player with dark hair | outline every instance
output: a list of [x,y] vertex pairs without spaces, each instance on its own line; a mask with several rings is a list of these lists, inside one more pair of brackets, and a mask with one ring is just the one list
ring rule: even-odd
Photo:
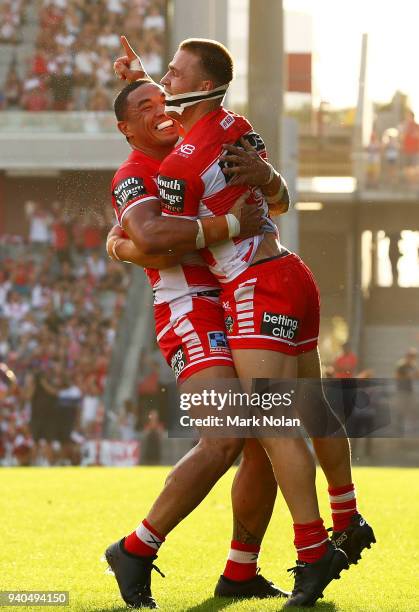
[[[223,285],[222,302],[226,312],[227,329],[236,368],[243,383],[251,379],[256,363],[263,378],[290,378],[297,376],[320,378],[320,365],[317,347],[319,304],[317,289],[311,274],[299,258],[278,246],[275,227],[266,216],[264,240],[257,236],[246,240],[233,240],[205,249],[204,255],[210,269]],[[220,101],[228,86],[228,82],[220,85],[219,65],[225,69],[232,64],[228,51],[212,41],[190,40],[181,44],[162,81],[166,92],[166,111],[181,121],[186,133],[185,139],[161,165],[159,179],[164,214],[190,218],[205,218],[219,215],[241,191],[236,185],[226,190],[229,174],[235,171],[221,168],[222,142],[236,143],[243,136],[252,134],[251,126],[242,118],[221,108]],[[299,559],[295,570],[296,582],[293,594],[287,605],[300,605],[315,602],[322,590],[345,564],[342,558],[326,545],[327,534],[319,517],[314,487],[314,469],[302,440],[267,440],[262,442],[274,466],[275,473],[294,518],[295,541]],[[314,443],[318,457],[328,479],[334,523],[334,539],[344,543],[351,561],[355,563],[363,548],[375,540],[372,531],[357,512],[354,489],[351,476],[349,446],[346,439],[328,439],[316,438]],[[293,463],[294,483],[291,487],[279,468],[284,464],[284,450],[287,446],[298,460]],[[181,181],[185,187],[181,200],[174,200],[169,188],[171,181]],[[215,55],[214,68],[204,60],[209,50]],[[254,190],[252,195],[256,204],[266,207]],[[253,136],[257,148],[264,150],[263,142]],[[266,303],[276,312],[266,312]],[[200,244],[207,247],[204,234]]]
[[[202,377],[206,379],[236,378],[225,334],[223,314],[218,297],[220,286],[197,253],[180,262],[179,253],[196,251],[197,221],[161,217],[156,180],[160,162],[172,149],[178,137],[176,124],[164,114],[164,96],[161,88],[147,79],[142,79],[123,89],[116,98],[114,106],[119,128],[126,137],[133,150],[128,159],[118,170],[112,182],[113,203],[120,227],[110,231],[107,246],[109,254],[117,259],[128,259],[144,267],[155,292],[154,312],[159,346],[175,373],[179,384]],[[244,441],[233,439],[214,440],[202,438],[174,469],[148,516],[134,532],[108,549],[107,559],[114,570],[124,601],[138,607],[156,607],[148,585],[153,560],[161,542],[180,520],[196,507],[241,451]],[[231,580],[226,576],[221,580],[220,595],[239,597],[269,597],[287,595],[256,572],[258,551],[271,515],[276,495],[276,485],[267,456],[259,445],[249,440],[232,492],[236,543],[240,550],[231,554],[228,566],[240,573],[240,580]],[[260,214],[255,207],[244,207],[242,196],[226,216],[208,220],[203,226],[208,241],[227,240],[232,231],[243,237],[253,234],[260,226]],[[262,182],[270,182],[270,168],[260,162],[258,175]],[[123,238],[123,230],[135,239],[135,243]],[[254,483],[252,496],[249,500],[249,483]],[[139,576],[143,576],[143,589],[139,588]],[[165,255],[153,255],[156,249]]]

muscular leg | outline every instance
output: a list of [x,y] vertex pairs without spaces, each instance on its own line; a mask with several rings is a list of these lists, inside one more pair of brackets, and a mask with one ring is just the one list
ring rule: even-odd
[[[273,466],[275,477],[291,513],[294,523],[301,524],[316,521],[320,518],[315,485],[315,466],[313,458],[304,439],[300,438],[265,438],[260,441],[267,453]],[[297,358],[273,351],[248,349],[244,350],[232,350],[236,370],[244,390],[251,394],[251,383],[256,370],[259,378],[276,379],[292,379],[297,377]]]
[[[238,439],[223,439],[201,438],[198,444],[192,449],[178,462],[169,475],[162,491],[154,503],[146,519],[160,534],[167,535],[174,527],[197,507],[220,478],[232,464],[239,454],[243,446],[243,441]],[[236,378],[236,374],[233,368],[225,366],[218,366],[196,373],[181,386],[181,392],[187,392],[191,388],[197,393],[197,380],[228,378]]]
[[233,540],[248,544],[256,544],[260,546],[271,517],[277,494],[277,485],[270,461],[265,451],[257,440],[247,439],[244,446],[241,462],[235,476],[231,493],[233,513]]
[[[340,487],[352,482],[350,445],[345,433],[342,425],[334,414],[326,398],[322,389],[320,387],[318,399],[320,405],[315,407],[315,411],[320,411],[324,416],[328,411],[332,414],[329,418],[336,419],[333,429],[335,433],[335,437],[318,437],[312,438],[313,445],[318,459],[330,487]],[[317,349],[303,354],[298,356],[298,377],[302,379],[321,379],[321,366],[319,353]],[[314,407],[309,408],[314,412]]]

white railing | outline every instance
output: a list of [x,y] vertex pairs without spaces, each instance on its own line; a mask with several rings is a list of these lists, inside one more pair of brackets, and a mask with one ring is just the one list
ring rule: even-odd
[[84,134],[111,133],[116,131],[116,121],[113,112],[93,112],[89,111],[77,112],[47,112],[4,111],[0,113],[0,134],[17,134],[24,135],[30,133],[57,133]]

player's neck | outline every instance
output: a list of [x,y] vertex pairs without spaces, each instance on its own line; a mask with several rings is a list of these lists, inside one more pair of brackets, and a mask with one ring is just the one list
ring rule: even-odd
[[135,144],[131,142],[130,145],[133,149],[138,151],[142,153],[148,157],[162,161],[162,160],[166,158],[173,149],[173,145],[169,146],[153,147],[149,147],[142,145]]
[[215,101],[202,102],[190,107],[186,108],[180,119],[180,121],[186,133],[190,131],[195,124],[204,116],[220,108],[220,103],[218,100],[214,100]]

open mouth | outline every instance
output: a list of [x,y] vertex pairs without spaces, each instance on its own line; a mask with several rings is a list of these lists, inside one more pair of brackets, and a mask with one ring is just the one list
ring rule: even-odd
[[155,129],[156,129],[159,131],[161,131],[165,129],[173,127],[174,123],[173,120],[169,119],[167,120],[162,122],[157,125]]

